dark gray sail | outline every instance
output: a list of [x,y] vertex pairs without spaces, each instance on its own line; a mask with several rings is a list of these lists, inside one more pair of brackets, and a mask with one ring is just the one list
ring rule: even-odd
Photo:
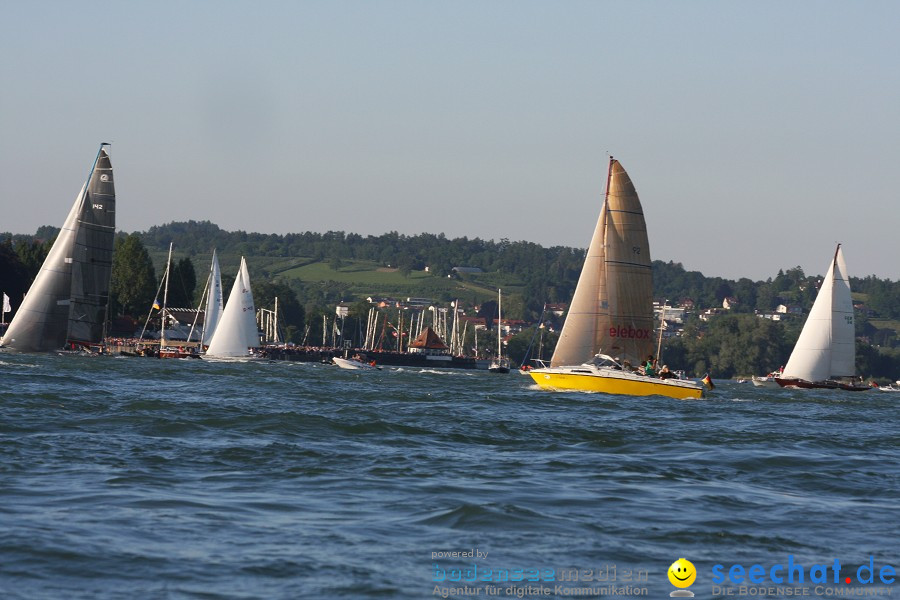
[[115,197],[112,169],[108,155],[102,147],[99,151],[87,181],[78,195],[56,240],[32,285],[2,339],[2,345],[24,352],[47,351],[63,348],[71,343],[84,344],[99,343],[102,339],[108,301],[115,226]]

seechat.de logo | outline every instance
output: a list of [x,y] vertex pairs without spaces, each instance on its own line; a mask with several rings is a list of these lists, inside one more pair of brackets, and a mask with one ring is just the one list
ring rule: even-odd
[[678,589],[671,592],[669,597],[694,597],[694,593],[687,589],[694,583],[697,573],[696,569],[692,563],[684,558],[680,558],[671,564],[667,572],[670,583]]

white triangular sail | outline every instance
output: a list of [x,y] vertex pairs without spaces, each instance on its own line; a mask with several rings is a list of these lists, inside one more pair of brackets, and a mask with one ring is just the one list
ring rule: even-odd
[[224,300],[221,279],[221,273],[216,251],[214,249],[211,261],[209,287],[207,295],[206,302],[202,343],[207,343],[212,339],[222,314],[224,307]]
[[259,346],[259,337],[256,322],[256,315],[249,274],[245,260],[242,256],[241,264],[229,297],[206,353],[209,357],[243,357],[249,355],[248,348]]
[[610,159],[607,193],[585,260],[572,302],[550,366],[577,365],[588,361],[599,351],[636,364],[646,358],[653,348],[652,270],[646,224],[638,195],[627,173],[616,160]]
[[91,170],[38,274],[2,339],[1,344],[23,352],[58,350],[69,343],[90,344],[102,342],[109,293],[115,226],[115,194],[112,169],[108,154],[102,144]]
[[839,244],[822,283],[815,301],[782,375],[786,379],[793,378],[816,382],[838,377],[852,377],[855,373],[855,332],[852,301],[847,271],[841,248]]

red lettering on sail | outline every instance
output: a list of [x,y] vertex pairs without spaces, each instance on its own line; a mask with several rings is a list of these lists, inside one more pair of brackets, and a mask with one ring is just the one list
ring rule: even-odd
[[652,338],[650,329],[637,329],[630,327],[621,326],[619,327],[610,327],[609,332],[610,337],[614,338],[619,337],[619,338],[638,339],[648,339]]

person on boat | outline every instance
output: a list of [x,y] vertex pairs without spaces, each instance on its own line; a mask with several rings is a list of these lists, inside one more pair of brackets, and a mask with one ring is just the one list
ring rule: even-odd
[[648,355],[647,359],[644,366],[644,372],[646,376],[651,377],[655,376],[655,363],[653,355]]
[[663,365],[658,376],[661,379],[665,379],[674,378],[677,376],[671,371],[670,371],[667,365]]

